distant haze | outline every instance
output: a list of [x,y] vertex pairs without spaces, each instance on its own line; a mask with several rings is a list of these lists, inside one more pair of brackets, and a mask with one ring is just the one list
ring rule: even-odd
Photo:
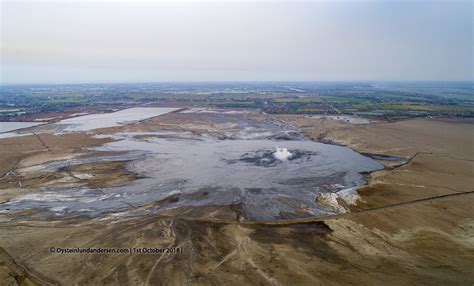
[[1,83],[54,83],[196,81],[316,81],[341,80],[473,80],[473,1],[278,1],[231,1],[211,2],[189,1],[102,2],[86,1],[27,1],[19,2],[6,0],[1,3]]

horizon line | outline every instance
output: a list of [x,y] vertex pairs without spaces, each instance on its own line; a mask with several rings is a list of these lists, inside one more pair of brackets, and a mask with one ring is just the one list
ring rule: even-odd
[[27,83],[23,82],[14,82],[8,83],[0,82],[0,86],[9,86],[46,85],[82,85],[121,84],[188,84],[211,83],[283,83],[467,83],[474,84],[474,80],[213,80],[184,80],[182,81],[134,81],[126,82],[116,81],[106,82],[108,81],[100,82],[31,82]]

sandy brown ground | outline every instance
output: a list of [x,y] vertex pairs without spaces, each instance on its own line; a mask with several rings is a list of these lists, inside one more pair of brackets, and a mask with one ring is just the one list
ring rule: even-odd
[[[201,209],[176,209],[160,215],[147,215],[129,220],[116,221],[112,215],[94,220],[78,220],[66,222],[2,222],[0,226],[0,279],[12,285],[58,284],[69,285],[331,285],[472,285],[474,281],[474,196],[472,192],[473,158],[473,126],[471,122],[458,122],[442,120],[418,120],[362,126],[349,126],[339,122],[293,117],[285,117],[309,136],[321,140],[331,140],[363,152],[403,156],[409,159],[406,164],[370,174],[368,186],[360,190],[363,201],[354,206],[351,213],[328,218],[313,219],[305,222],[255,223],[238,222],[236,208],[216,207],[209,206]],[[59,254],[48,251],[53,247],[181,247],[183,254]],[[168,124],[176,129],[176,121],[158,117],[153,124]]]
[[[42,169],[42,165],[48,162],[70,160],[84,156],[92,156],[94,152],[85,152],[83,148],[99,145],[111,140],[94,138],[84,133],[71,133],[60,136],[56,136],[48,134],[42,134],[4,139],[0,139],[0,173],[0,203],[5,202],[21,193],[30,192],[39,192],[41,187],[53,186],[70,187],[76,187],[84,185],[94,188],[98,188],[122,184],[135,179],[135,175],[125,170],[125,162],[102,162],[79,165],[57,171],[46,171]],[[86,180],[82,176],[85,174],[92,177]]]
[[436,119],[423,119],[402,121],[394,123],[385,123],[354,126],[332,120],[316,119],[294,116],[285,118],[301,128],[305,134],[312,138],[334,142],[347,146],[356,151],[403,157],[407,158],[407,162],[401,166],[393,166],[387,170],[373,172],[369,178],[369,185],[359,190],[363,197],[365,203],[359,204],[359,208],[365,209],[437,196],[462,192],[472,191],[474,183],[474,120]]
[[[195,221],[191,218],[171,217],[151,217],[113,224],[94,223],[89,225],[3,225],[1,229],[8,229],[9,233],[3,232],[0,236],[3,245],[15,259],[17,263],[43,279],[43,283],[70,285],[181,285],[185,284],[208,285],[319,285],[361,284],[366,285],[471,285],[474,265],[473,228],[471,204],[465,201],[474,198],[472,194],[459,197],[453,197],[381,210],[355,214],[303,224],[273,226]],[[49,253],[49,247],[74,247],[79,246],[86,247],[181,247],[184,254],[110,254],[97,255]]]
[[[236,128],[228,127],[225,121],[220,122],[212,115],[209,117],[202,114],[172,112],[167,114],[142,121],[138,123],[128,125],[119,127],[104,128],[96,131],[99,134],[112,134],[116,132],[157,131],[155,130],[166,131],[172,131],[187,132],[193,135],[209,134],[218,138],[225,138],[225,131],[239,130],[237,126]],[[223,117],[234,117],[238,118],[242,116],[257,121],[269,120],[272,116],[260,114],[253,112],[252,113],[243,115],[239,114],[235,115],[223,115]],[[157,136],[161,138],[166,136]]]
[[64,154],[68,154],[77,149],[90,146],[98,145],[110,141],[107,139],[100,139],[94,138],[84,133],[71,133],[57,136],[49,134],[44,134],[24,136],[10,138],[0,139],[0,177],[5,175],[5,173],[16,166],[20,160],[39,153],[45,153],[44,156],[50,156],[50,152]]

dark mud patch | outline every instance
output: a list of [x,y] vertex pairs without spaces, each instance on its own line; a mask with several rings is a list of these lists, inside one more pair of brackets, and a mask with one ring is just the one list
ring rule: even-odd
[[[333,263],[340,263],[345,260],[327,243],[330,241],[329,236],[333,231],[325,222],[313,222],[289,227],[273,226],[270,225],[266,226],[259,225],[248,227],[253,229],[253,233],[248,236],[252,239],[257,242],[266,244],[270,243],[288,246],[288,249],[298,249],[305,252],[309,255]],[[284,246],[282,249],[286,249]]]
[[154,206],[160,207],[165,205],[179,202],[180,198],[180,195],[178,194],[174,194],[162,200],[156,201],[153,203],[153,207]]
[[[262,167],[272,167],[285,162],[276,158],[274,154],[277,151],[265,149],[266,150],[260,150],[253,152],[248,152],[243,155],[238,159],[224,160],[230,164],[234,164],[240,162],[257,166]],[[313,156],[317,156],[319,154],[311,151],[299,150],[289,150],[292,156],[289,156],[287,161],[300,162],[309,161]]]
[[406,161],[407,159],[407,158],[395,156],[381,154],[371,153],[359,153],[362,155],[370,158],[376,160],[388,161],[395,162]]
[[289,131],[280,133],[270,136],[266,137],[266,139],[273,140],[289,141],[294,140],[302,140],[304,139],[304,135],[298,132],[294,131]]
[[338,172],[333,174],[325,176],[313,177],[297,177],[282,181],[277,182],[282,185],[303,185],[306,187],[318,187],[323,189],[327,189],[329,191],[333,190],[331,185],[339,183],[342,181],[347,172]]

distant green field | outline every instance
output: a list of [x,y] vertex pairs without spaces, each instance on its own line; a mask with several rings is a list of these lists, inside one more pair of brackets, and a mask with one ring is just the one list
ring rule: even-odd
[[56,99],[54,98],[49,100],[48,99],[48,103],[59,104],[63,103],[67,103],[71,104],[74,103],[78,104],[85,103],[88,101],[86,99],[74,98],[60,98]]
[[360,103],[367,102],[367,99],[350,96],[344,97],[346,96],[322,96],[320,97],[328,102],[339,103]]
[[277,102],[288,102],[286,103],[293,102],[305,103],[316,102],[323,102],[323,100],[321,98],[317,97],[307,97],[305,98],[275,98],[274,101]]
[[20,109],[1,109],[0,107],[0,113],[3,113],[16,112],[20,111]]
[[355,104],[350,107],[354,109],[367,111],[365,110],[382,110],[405,111],[415,111],[438,112],[446,111],[449,112],[457,112],[455,111],[464,112],[474,112],[474,106],[456,105],[433,105],[411,104],[384,103],[368,103],[364,104]]

